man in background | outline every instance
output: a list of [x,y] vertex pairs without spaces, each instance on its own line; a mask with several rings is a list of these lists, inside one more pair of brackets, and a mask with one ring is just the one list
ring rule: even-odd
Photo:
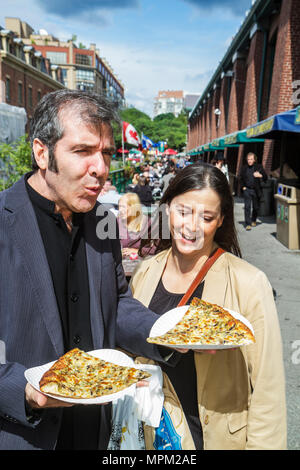
[[261,181],[267,181],[267,176],[261,164],[257,164],[257,156],[252,152],[247,153],[247,164],[243,166],[241,171],[240,178],[240,183],[243,191],[244,203],[245,225],[247,231],[256,226],[260,200],[261,196],[262,196]]

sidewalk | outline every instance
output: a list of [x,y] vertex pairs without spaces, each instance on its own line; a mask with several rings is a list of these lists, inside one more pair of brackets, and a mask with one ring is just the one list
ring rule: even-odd
[[286,382],[288,417],[288,449],[300,449],[300,347],[300,251],[289,250],[276,239],[276,217],[264,217],[258,218],[258,225],[250,231],[245,230],[244,223],[243,200],[235,197],[235,219],[238,236],[243,258],[265,272],[276,294],[276,303],[282,336],[284,360],[286,376]]

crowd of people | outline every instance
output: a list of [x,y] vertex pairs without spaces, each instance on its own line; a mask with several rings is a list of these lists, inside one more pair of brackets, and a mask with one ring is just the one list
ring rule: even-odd
[[[111,158],[115,150],[112,123],[117,117],[111,101],[96,94],[66,89],[46,94],[39,102],[31,120],[32,170],[10,188],[0,194],[0,338],[5,347],[6,358],[0,365],[0,450],[78,450],[107,449],[111,433],[112,403],[84,406],[71,404],[45,394],[27,382],[24,373],[29,368],[49,363],[75,347],[88,351],[99,349],[120,349],[129,355],[160,366],[163,372],[164,418],[171,422],[176,436],[177,449],[187,450],[216,449],[262,449],[277,450],[286,448],[286,408],[282,350],[279,324],[271,286],[265,274],[242,259],[234,225],[233,199],[225,173],[213,165],[198,163],[177,168],[176,163],[164,166],[162,162],[146,166],[123,195],[119,194],[108,179]],[[256,342],[248,346],[216,350],[174,350],[147,342],[150,330],[161,315],[182,303],[187,291],[191,294],[187,304],[193,296],[243,314],[253,325]],[[119,237],[99,238],[99,227],[105,216],[99,212],[109,192],[115,192],[116,217],[108,210],[105,217],[119,226]],[[136,253],[142,259],[128,286],[122,264],[122,248],[125,253]],[[157,448],[157,428],[144,426],[145,449]],[[144,209],[152,198],[157,187],[162,191],[156,202],[158,216],[151,218]],[[211,266],[199,283],[194,286],[194,281],[208,262]],[[172,449],[174,442],[164,435],[163,449]],[[164,236],[164,227],[168,227],[168,236]]]

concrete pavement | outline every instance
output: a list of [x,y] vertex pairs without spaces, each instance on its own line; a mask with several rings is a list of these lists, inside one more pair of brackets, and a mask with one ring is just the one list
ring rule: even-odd
[[300,450],[300,251],[289,250],[276,239],[276,217],[259,217],[257,226],[249,231],[245,230],[244,223],[243,200],[235,197],[235,220],[238,236],[243,258],[265,272],[276,294],[276,303],[282,336],[285,371],[286,375],[286,387],[288,422],[288,450]]

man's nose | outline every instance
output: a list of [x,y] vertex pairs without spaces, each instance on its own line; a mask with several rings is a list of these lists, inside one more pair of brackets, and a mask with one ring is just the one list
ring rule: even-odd
[[99,150],[93,157],[93,159],[90,166],[89,167],[89,171],[90,175],[100,177],[107,173],[107,166],[105,162],[105,160],[101,152]]

